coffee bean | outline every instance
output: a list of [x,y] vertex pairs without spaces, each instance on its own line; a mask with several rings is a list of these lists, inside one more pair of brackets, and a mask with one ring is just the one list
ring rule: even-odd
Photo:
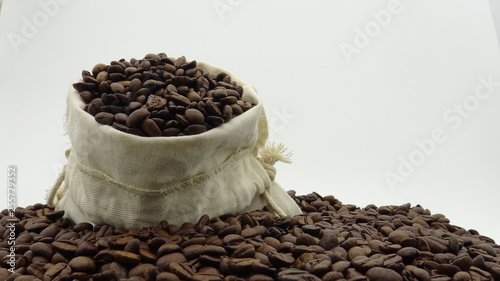
[[183,254],[176,252],[168,254],[164,255],[157,260],[156,265],[160,270],[165,271],[167,271],[171,262],[180,263],[188,262],[186,258]]
[[160,272],[156,277],[156,281],[181,281],[181,280],[178,276],[173,273],[167,272]]
[[148,110],[162,109],[166,106],[167,102],[167,99],[157,95],[149,95],[146,104]]
[[81,257],[76,257],[71,260],[68,265],[70,266],[73,271],[91,273],[95,272],[96,268],[96,264],[95,263],[91,258],[84,256],[79,256]]
[[53,248],[58,252],[66,256],[73,256],[75,253],[77,249],[77,247],[73,241],[69,240],[61,240],[57,241],[54,241],[52,244]]
[[190,108],[185,111],[185,117],[189,122],[197,124],[202,124],[205,122],[205,118],[203,114],[198,110],[194,108]]
[[121,94],[125,93],[125,88],[122,84],[118,83],[114,82],[116,83],[111,83],[110,86],[112,92],[115,93],[121,93]]
[[366,274],[370,281],[402,281],[403,279],[401,275],[394,271],[390,269],[388,269],[381,267],[374,267],[367,271]]
[[306,271],[293,268],[289,268],[279,272],[278,275],[278,280],[281,281],[296,281],[303,280],[316,281],[320,281],[321,279],[316,276],[311,274]]
[[451,280],[454,281],[468,281],[472,280],[472,278],[470,274],[466,272],[462,271],[461,271],[454,274]]
[[142,108],[132,112],[128,117],[126,121],[126,126],[130,128],[141,124],[150,114],[148,110],[144,108]]
[[148,118],[144,120],[141,125],[141,129],[150,137],[157,137],[162,136],[162,132],[156,123],[151,119]]
[[37,242],[33,244],[32,244],[29,249],[34,253],[38,255],[42,256],[49,260],[51,259],[55,252],[52,245],[41,242]]
[[130,269],[129,273],[129,277],[139,277],[147,281],[153,281],[157,278],[156,277],[160,272],[158,268],[154,265],[145,263],[147,264],[141,264],[134,267]]
[[106,112],[100,112],[95,115],[95,120],[99,123],[105,125],[112,125],[114,121],[114,114]]
[[174,102],[177,105],[181,105],[186,106],[190,104],[191,102],[192,101],[188,98],[177,93],[173,92],[168,96],[168,98],[169,100]]
[[207,131],[207,127],[205,125],[197,124],[191,124],[193,125],[189,125],[183,132],[187,135],[193,135],[200,134]]
[[117,250],[112,252],[113,255],[115,260],[120,263],[124,265],[131,266],[137,265],[140,261],[141,260],[140,255],[132,253],[119,250]]
[[268,257],[270,262],[277,267],[286,267],[292,265],[295,261],[294,257],[289,253],[288,253],[268,252]]
[[255,255],[255,248],[253,245],[249,244],[245,244],[241,245],[240,243],[241,246],[239,247],[234,251],[232,256],[234,257],[241,258],[247,258],[254,257]]
[[190,280],[192,277],[196,272],[196,271],[193,266],[192,267],[189,263],[183,262],[181,263],[173,262],[169,264],[168,269],[171,272],[177,275],[180,279],[185,280]]

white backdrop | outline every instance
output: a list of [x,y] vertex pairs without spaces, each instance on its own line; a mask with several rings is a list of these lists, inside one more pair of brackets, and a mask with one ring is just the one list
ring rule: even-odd
[[[0,168],[11,164],[18,165],[18,206],[25,206],[44,201],[45,192],[52,184],[65,161],[64,152],[70,145],[62,127],[66,94],[72,80],[79,77],[82,69],[90,70],[94,64],[160,52],[208,62],[234,72],[244,80],[254,84],[265,103],[273,141],[284,143],[293,153],[293,164],[277,164],[278,180],[285,189],[295,189],[299,195],[315,191],[323,195],[333,194],[342,201],[363,207],[369,204],[384,205],[410,203],[419,204],[435,213],[443,213],[456,225],[475,230],[500,242],[499,213],[500,175],[500,53],[489,1],[408,1],[402,0],[358,1],[248,1],[244,0],[152,1],[3,0],[0,17],[0,132]],[[1,200],[0,209],[7,207],[7,200]],[[0,182],[7,182],[5,171]]]

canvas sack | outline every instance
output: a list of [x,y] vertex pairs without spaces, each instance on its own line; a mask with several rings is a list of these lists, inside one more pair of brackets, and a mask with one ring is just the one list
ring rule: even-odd
[[223,125],[197,135],[173,137],[143,137],[125,133],[108,126],[97,123],[93,116],[83,110],[84,104],[76,90],[71,87],[67,99],[67,109],[65,126],[73,147],[67,153],[67,163],[54,187],[49,193],[48,205],[65,211],[65,215],[75,223],[86,222],[129,228],[155,225],[164,219],[172,224],[194,223],[204,214],[214,217],[231,212],[251,211],[267,206],[269,210],[280,216],[293,216],[301,213],[298,206],[278,183],[274,182],[275,169],[272,165],[277,161],[286,161],[283,146],[265,146],[268,130],[262,102],[253,87],[226,70],[220,69],[199,61],[198,66],[208,73],[225,72],[244,89],[243,99],[256,105],[252,108]]

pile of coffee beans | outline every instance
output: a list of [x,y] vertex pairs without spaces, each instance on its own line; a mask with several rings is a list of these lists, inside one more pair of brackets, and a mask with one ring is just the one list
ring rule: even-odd
[[[289,192],[304,213],[293,217],[276,217],[265,209],[246,213],[231,213],[212,218],[203,215],[196,224],[174,225],[164,221],[155,226],[127,229],[105,225],[94,226],[88,223],[71,224],[63,215],[63,211],[55,211],[42,204],[15,209],[16,222],[11,223],[7,210],[2,211],[0,231],[0,280],[14,281],[29,280],[157,281],[178,280],[309,280],[436,281],[500,280],[500,246],[490,239],[473,230],[467,230],[454,225],[442,214],[433,214],[419,205],[383,206],[368,205],[364,208],[342,203],[332,196],[321,196],[315,192],[301,197]],[[14,230],[15,252],[11,260],[10,243]],[[12,261],[16,265],[15,273],[8,272]]]
[[91,72],[84,70],[82,74],[82,82],[73,83],[73,88],[78,91],[82,99],[86,103],[84,110],[93,116],[98,123],[111,126],[120,131],[141,136],[157,137],[162,136],[178,136],[199,134],[223,124],[251,108],[254,104],[242,100],[243,88],[234,81],[225,73],[208,73],[198,67],[195,60],[188,62],[184,56],[174,59],[161,52],[160,54],[148,54],[142,59],[137,59],[113,61],[108,65],[104,64],[98,64],[94,66]]

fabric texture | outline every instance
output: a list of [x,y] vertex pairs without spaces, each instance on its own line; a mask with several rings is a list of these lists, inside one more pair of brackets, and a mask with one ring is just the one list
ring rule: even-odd
[[77,91],[71,87],[67,99],[67,113],[65,126],[72,145],[65,168],[49,196],[48,204],[65,211],[66,216],[76,223],[87,222],[130,228],[155,225],[162,220],[175,224],[195,222],[204,214],[214,217],[231,212],[249,211],[267,206],[278,215],[294,216],[301,212],[298,206],[274,180],[273,159],[264,161],[259,152],[266,142],[268,132],[263,105],[254,88],[229,72],[199,61],[198,66],[208,73],[225,72],[245,90],[242,99],[254,103],[254,107],[234,118],[229,122],[198,135],[175,137],[142,137],[122,132],[111,127],[97,123],[92,116],[83,110],[84,104]]

